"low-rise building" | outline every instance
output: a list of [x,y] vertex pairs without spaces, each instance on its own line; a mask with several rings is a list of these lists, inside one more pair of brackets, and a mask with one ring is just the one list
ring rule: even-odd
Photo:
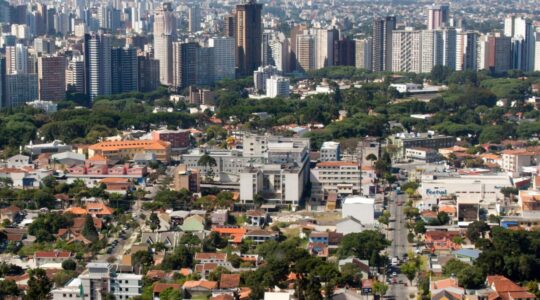
[[407,159],[424,161],[428,163],[434,162],[440,160],[439,154],[438,153],[435,149],[419,147],[415,147],[413,148],[407,148],[406,151],[405,157]]
[[524,149],[519,149],[515,150],[507,150],[503,151],[501,156],[502,162],[501,168],[505,171],[513,174],[517,175],[524,171],[521,168],[531,166],[538,166],[540,163],[540,149],[530,149],[532,150]]
[[340,142],[328,141],[322,144],[320,151],[320,158],[319,158],[321,162],[332,161],[340,161],[341,159],[341,151]]
[[375,199],[355,195],[357,196],[350,196],[345,199],[342,206],[342,217],[345,218],[350,216],[361,222],[363,224],[375,224],[375,209],[374,205],[375,203]]
[[388,143],[396,147],[395,158],[397,159],[401,159],[405,158],[406,154],[406,149],[418,147],[434,149],[436,150],[440,148],[447,148],[455,145],[455,137],[451,136],[441,135],[429,132],[427,133],[401,133],[393,135],[388,138]]
[[310,170],[310,179],[312,186],[311,195],[312,199],[320,201],[326,200],[329,193],[334,193],[342,197],[353,195],[359,195],[362,189],[361,178],[362,171],[359,165],[355,162],[335,161],[319,162],[314,168]]
[[93,157],[95,155],[100,155],[106,157],[107,159],[116,161],[124,159],[133,160],[135,153],[147,152],[151,152],[155,154],[157,160],[167,163],[170,161],[171,147],[170,142],[160,141],[136,140],[128,140],[124,141],[105,141],[93,145],[88,148],[89,157]]
[[33,256],[36,267],[39,267],[46,264],[60,264],[67,260],[74,259],[74,254],[68,251],[58,250],[51,251],[36,251]]

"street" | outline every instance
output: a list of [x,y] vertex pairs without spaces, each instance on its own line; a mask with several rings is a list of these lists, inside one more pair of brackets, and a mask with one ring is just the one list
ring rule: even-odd
[[[388,204],[388,209],[391,213],[391,217],[396,221],[389,223],[391,245],[388,250],[390,260],[395,257],[402,259],[404,254],[408,253],[408,247],[406,221],[403,211],[403,206],[406,200],[405,194],[400,195],[395,192],[390,192],[390,200]],[[403,284],[390,284],[386,297],[393,298],[400,300],[407,299],[409,292],[409,288]],[[395,267],[392,271],[397,273],[397,281],[409,284],[408,280],[405,275],[399,273],[399,267]],[[401,205],[397,205],[397,203],[401,203]]]

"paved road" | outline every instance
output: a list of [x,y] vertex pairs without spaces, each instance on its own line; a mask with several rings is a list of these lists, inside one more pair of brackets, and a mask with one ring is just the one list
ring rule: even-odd
[[[406,199],[405,195],[398,195],[395,193],[391,193],[390,198],[391,200],[388,207],[392,217],[395,221],[390,223],[391,230],[389,234],[392,243],[388,250],[390,260],[394,257],[403,258],[403,255],[407,253],[408,249],[407,233],[408,233],[406,226],[406,219],[403,212],[403,204],[405,203]],[[408,288],[403,284],[391,284],[386,296],[394,298],[398,300],[404,300],[408,299]],[[396,272],[398,273],[397,280],[406,283],[408,282],[407,277],[399,273],[399,268],[396,268]],[[397,203],[402,203],[402,205],[397,205]]]

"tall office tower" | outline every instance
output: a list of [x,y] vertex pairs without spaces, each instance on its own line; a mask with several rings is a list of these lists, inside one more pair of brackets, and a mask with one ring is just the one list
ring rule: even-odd
[[372,50],[372,70],[378,72],[387,70],[391,70],[392,50],[392,33],[396,28],[396,18],[393,16],[389,16],[383,19],[376,19],[373,21]]
[[421,48],[422,44],[421,39],[421,31],[408,28],[405,30],[394,30],[392,36],[392,72],[408,72],[421,73]]
[[291,28],[290,39],[290,46],[291,52],[289,56],[290,65],[289,67],[291,71],[297,70],[296,69],[298,65],[296,49],[297,50],[296,44],[297,42],[297,36],[304,33],[304,31],[308,29],[307,25],[303,24],[299,24],[301,25],[295,25],[295,26]]
[[6,103],[5,94],[6,94],[5,89],[5,84],[6,72],[5,74],[6,66],[6,59],[1,54],[0,57],[0,108],[6,107]]
[[261,65],[261,53],[262,31],[261,15],[262,5],[255,2],[257,0],[248,0],[247,3],[237,5],[235,13],[236,31],[237,60],[236,61],[238,70],[241,75],[249,75]]
[[172,82],[172,41],[174,40],[176,24],[171,5],[170,3],[164,3],[155,11],[154,22],[154,56],[160,63],[160,82],[165,85],[170,85]]
[[334,65],[347,66],[355,66],[355,41],[345,37],[340,40],[334,41]]
[[534,68],[535,36],[535,31],[531,21],[525,19],[520,17],[512,16],[505,18],[504,27],[504,35],[508,37],[512,38],[512,52],[513,68],[526,71],[530,71]]
[[92,34],[86,34],[84,44],[85,68],[86,91],[92,102],[97,96],[110,95],[112,92],[111,52],[111,42],[112,38],[110,34],[94,33]]
[[364,39],[355,40],[355,67],[360,69],[371,70],[372,68],[371,64],[372,62],[372,39],[371,37]]
[[457,33],[456,38],[456,65],[455,69],[458,71],[467,70],[477,70],[478,42],[478,33],[469,31],[467,32],[461,32]]
[[434,30],[444,28],[448,26],[450,21],[449,16],[449,8],[448,4],[433,4],[427,8],[427,23],[428,21],[427,28],[429,30]]
[[209,47],[203,47],[199,46],[196,50],[196,73],[195,77],[197,86],[209,86],[213,85],[214,81],[214,70],[215,66],[214,57],[214,49]]
[[38,37],[34,39],[34,47],[35,51],[39,54],[51,54],[54,50],[54,44],[51,40],[47,38]]
[[11,23],[11,15],[10,17],[11,8],[8,2],[6,1],[0,1],[0,23],[7,23],[5,24]]
[[315,69],[315,42],[314,37],[306,31],[302,34],[297,34],[296,39],[296,55],[297,65],[295,69],[301,72],[306,72]]
[[274,36],[270,43],[271,53],[275,65],[278,69],[282,73],[290,71],[289,54],[289,41],[282,32],[280,32]]
[[224,18],[224,36],[228,37],[232,37],[234,38],[236,33],[235,16],[236,15],[226,15]]
[[112,94],[125,93],[139,90],[138,83],[138,65],[137,52],[136,48],[130,47],[126,47],[122,48],[113,48],[111,54],[112,90]]
[[540,33],[536,31],[535,36],[535,52],[534,67],[534,71],[540,71]]
[[234,52],[235,54],[235,42],[234,38],[230,37],[215,37],[210,39],[209,40],[209,45],[213,50],[213,59],[214,63],[213,76],[213,83],[225,79],[234,79],[235,77],[236,58]]
[[21,44],[17,43],[15,46],[11,46],[5,47],[6,59],[6,74],[10,75],[13,74],[22,74],[29,73],[28,51],[27,47]]
[[201,13],[200,8],[198,5],[194,5],[189,8],[188,15],[188,31],[192,33],[197,32],[201,30]]
[[262,35],[261,56],[261,65],[263,66],[270,65],[274,65],[274,63],[270,46],[270,43],[274,35],[274,31],[264,31]]
[[38,98],[38,78],[37,74],[13,74],[5,76],[5,87],[6,96],[5,94],[6,103],[5,101],[7,107],[15,107],[24,105],[27,102],[35,100]]
[[47,10],[46,18],[47,34],[50,35],[55,35],[56,33],[55,27],[55,23],[54,21],[56,13],[56,9],[54,8],[50,8],[48,9]]
[[66,90],[75,93],[85,93],[85,79],[84,60],[82,56],[74,56],[68,64],[66,71]]
[[149,92],[154,90],[158,88],[160,84],[159,75],[159,61],[150,57],[149,54],[145,56],[138,56],[138,64],[139,68],[138,73],[139,88],[141,92]]
[[480,46],[479,55],[479,64],[477,68],[491,70],[495,72],[504,72],[510,70],[512,67],[512,58],[511,53],[512,45],[512,41],[510,37],[504,36],[498,33],[490,33],[480,37],[479,48]]
[[338,40],[339,33],[334,29],[330,29],[314,28],[312,33],[315,39],[315,69],[319,69],[334,65],[333,64],[333,53],[334,41]]
[[437,53],[442,53],[442,50],[438,49],[442,47],[442,38],[438,39],[439,35],[437,34],[440,32],[433,30],[422,30],[421,35],[422,46],[421,51],[421,73],[429,73],[436,64],[442,64],[442,54],[439,60],[437,57]]
[[35,19],[35,34],[38,36],[47,34],[47,6],[44,4],[40,3],[36,3],[35,12],[36,12]]
[[172,46],[173,54],[172,60],[173,64],[173,82],[172,84],[175,88],[180,89],[197,84],[197,78],[198,60],[197,60],[199,44],[195,42],[174,42]]
[[66,85],[65,81],[66,77],[65,73],[66,67],[66,58],[63,56],[42,56],[38,58],[38,85],[39,99],[47,101],[57,100],[61,100],[65,99],[65,89]]

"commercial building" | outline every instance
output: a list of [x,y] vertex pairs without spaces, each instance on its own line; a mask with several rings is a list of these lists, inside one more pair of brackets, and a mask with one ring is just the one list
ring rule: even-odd
[[172,49],[171,45],[176,35],[176,21],[172,9],[171,3],[166,2],[157,8],[154,15],[154,29],[153,33],[154,43],[154,58],[159,61],[159,68],[160,82],[165,85],[169,85],[172,84]]
[[5,100],[6,107],[15,107],[23,105],[38,98],[38,74],[26,74],[22,73],[20,74],[11,74],[5,76]]
[[158,60],[154,59],[147,55],[143,56],[138,56],[138,84],[140,92],[148,92],[152,91],[156,89],[160,86],[160,65]]
[[213,59],[214,63],[213,70],[213,83],[217,82],[224,79],[235,79],[236,56],[234,55],[235,51],[235,42],[234,38],[228,37],[214,37],[209,39],[209,46],[213,51]]
[[157,160],[167,163],[170,161],[171,146],[170,143],[162,141],[134,140],[130,140],[128,141],[106,141],[91,145],[88,149],[88,153],[90,158],[96,155],[100,155],[110,160],[117,161],[123,159],[132,159],[138,153],[153,153]]
[[66,85],[65,80],[66,58],[63,56],[42,56],[38,58],[38,81],[39,99],[44,101],[61,100],[65,99],[65,89]]
[[455,137],[435,134],[433,133],[400,133],[390,136],[388,139],[388,143],[396,147],[398,151],[396,152],[395,157],[399,159],[404,158],[406,153],[406,148],[413,148],[418,147],[434,149],[445,148],[449,147],[454,146],[455,142]]
[[189,169],[185,164],[181,164],[176,167],[174,171],[173,184],[174,190],[179,191],[185,189],[193,193],[197,193],[200,192],[200,179],[199,172],[195,169]]
[[235,35],[237,51],[236,52],[236,63],[240,74],[246,75],[250,74],[261,65],[262,26],[261,19],[262,4],[258,4],[255,0],[250,0],[242,4],[236,5],[235,16]]
[[188,28],[189,32],[193,33],[197,32],[201,30],[201,11],[199,6],[198,5],[194,5],[190,7],[189,6],[188,15]]
[[430,209],[437,204],[441,198],[455,197],[458,204],[463,204],[480,206],[496,214],[497,204],[501,204],[501,201],[505,199],[501,189],[505,187],[512,187],[512,183],[509,176],[505,174],[467,175],[436,173],[423,175],[422,176],[421,184],[419,190],[422,199],[417,206],[421,210]]
[[334,57],[333,61],[334,65],[349,66],[355,66],[355,58],[356,52],[355,47],[357,41],[346,38],[342,38],[342,39],[334,41]]
[[133,92],[139,90],[139,76],[138,74],[139,70],[137,54],[136,48],[128,46],[121,48],[116,48],[112,49],[111,59],[112,85],[111,89],[113,94]]
[[429,163],[439,161],[441,156],[439,154],[435,149],[419,147],[414,147],[412,148],[406,148],[405,151],[406,151],[405,155],[406,159],[417,160],[425,161],[425,162]]
[[513,65],[512,54],[512,40],[510,37],[502,36],[499,32],[494,34],[489,34],[481,36],[479,43],[479,61],[478,68],[481,69],[491,70],[495,72],[504,72],[511,69]]
[[85,93],[85,71],[84,66],[85,64],[83,56],[76,56],[71,59],[68,64],[65,72],[65,76],[66,90],[71,92],[78,93]]
[[22,44],[18,43],[13,46],[5,46],[6,68],[6,75],[19,74],[24,74],[29,73],[28,64],[29,64],[28,59],[28,48]]

